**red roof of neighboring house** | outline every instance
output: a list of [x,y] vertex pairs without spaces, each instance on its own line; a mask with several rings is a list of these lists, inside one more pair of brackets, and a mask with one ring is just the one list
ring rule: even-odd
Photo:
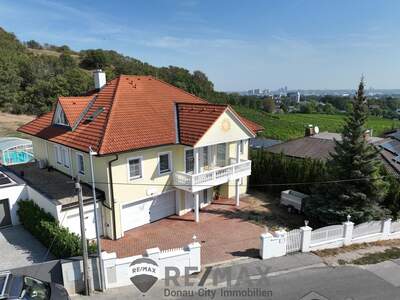
[[[176,143],[175,103],[180,103],[178,107],[183,107],[182,115],[185,115],[180,126],[180,135],[182,139],[190,144],[201,134],[205,127],[211,126],[218,111],[225,110],[227,106],[210,104],[202,99],[164,82],[150,76],[130,76],[122,75],[110,81],[94,96],[76,97],[60,97],[59,101],[71,126],[76,122],[79,122],[74,130],[62,126],[52,125],[53,112],[45,114],[19,128],[19,131],[60,144],[87,152],[90,145],[98,154],[109,154],[144,148]],[[187,112],[187,107],[183,103],[200,105],[206,107],[207,113],[199,113],[194,120]],[[254,132],[259,131],[259,126],[241,117],[247,127]],[[80,113],[88,108],[86,115]],[[92,121],[88,120],[91,115],[95,116]]]

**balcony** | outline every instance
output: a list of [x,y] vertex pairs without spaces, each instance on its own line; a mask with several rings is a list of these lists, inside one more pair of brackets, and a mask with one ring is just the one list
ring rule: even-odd
[[242,160],[238,163],[234,162],[227,166],[223,167],[218,167],[207,171],[201,172],[197,174],[193,174],[182,172],[175,172],[173,180],[174,185],[178,188],[190,192],[196,192],[215,186],[229,182],[227,181],[238,179],[247,176],[251,175],[251,160]]

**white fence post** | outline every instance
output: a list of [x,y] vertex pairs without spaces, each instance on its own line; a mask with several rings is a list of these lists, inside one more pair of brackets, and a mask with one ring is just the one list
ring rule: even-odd
[[383,239],[385,239],[389,238],[389,237],[391,233],[391,227],[392,219],[390,218],[386,220],[381,221],[383,222],[382,227],[382,231]]
[[160,258],[160,256],[161,250],[157,247],[153,248],[151,248],[146,250],[145,253],[146,256],[152,259],[158,263],[158,262]]
[[200,272],[201,270],[201,247],[200,243],[196,242],[192,242],[194,243],[191,243],[187,246],[190,252],[189,256],[190,266],[191,267],[195,267],[197,268],[195,272]]
[[343,223],[344,227],[344,238],[343,243],[346,247],[346,245],[350,245],[352,242],[353,231],[354,227],[354,223],[350,221],[350,218],[347,219],[349,220]]
[[268,258],[284,256],[286,253],[287,234],[285,230],[279,230],[281,231],[277,231],[273,234],[269,233],[264,233],[260,235],[260,240],[261,244],[260,249],[260,257],[263,259],[268,259]]
[[311,238],[312,228],[307,225],[300,228],[301,232],[301,252],[309,252],[310,250]]
[[273,239],[271,238],[273,237],[271,233],[267,232],[260,235],[260,240],[261,244],[260,249],[260,253],[259,253],[261,258],[263,259],[267,259],[268,257],[268,252],[269,240]]
[[108,268],[112,268],[115,267],[117,256],[115,252],[108,253],[104,251],[104,252],[101,253],[101,262],[103,265],[103,269],[105,270],[104,274],[105,289],[107,289],[109,287],[110,283],[110,278],[108,278],[108,273],[106,270],[108,270]]

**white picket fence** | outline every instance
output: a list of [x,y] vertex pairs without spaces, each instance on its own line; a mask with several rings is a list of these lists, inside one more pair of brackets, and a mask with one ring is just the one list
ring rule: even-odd
[[301,230],[299,229],[295,229],[290,231],[287,233],[287,238],[286,249],[287,253],[296,252],[296,251],[300,251],[301,247]]
[[331,225],[333,226],[329,226],[318,229],[311,232],[311,244],[318,244],[332,240],[340,239],[343,238],[344,232],[344,225]]
[[260,256],[264,259],[279,256],[298,251],[306,252],[320,250],[330,248],[335,248],[357,243],[369,242],[392,239],[400,239],[400,220],[394,221],[389,219],[385,220],[366,222],[355,226],[353,222],[347,221],[340,225],[332,225],[314,230],[310,227],[306,226],[287,232],[283,230],[270,234],[265,234],[261,235],[261,239]]
[[381,232],[382,230],[382,225],[383,225],[382,221],[370,221],[372,222],[367,222],[354,226],[352,237],[355,238],[361,237],[367,235],[376,234]]
[[391,231],[392,233],[396,232],[400,232],[400,220],[398,220],[396,221],[391,223]]

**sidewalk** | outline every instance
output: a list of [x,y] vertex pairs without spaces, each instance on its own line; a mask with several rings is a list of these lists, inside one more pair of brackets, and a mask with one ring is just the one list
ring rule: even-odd
[[[204,286],[213,285],[213,277],[215,273],[224,273],[225,270],[230,270],[233,279],[237,279],[244,266],[249,275],[253,279],[258,277],[261,272],[268,277],[276,276],[282,274],[305,269],[322,267],[326,266],[321,258],[314,254],[310,253],[296,253],[280,257],[268,259],[267,260],[253,259],[240,260],[235,262],[213,266],[209,272],[208,279],[204,282]],[[215,275],[218,279],[218,283],[224,283],[224,279],[219,278],[219,276]],[[207,268],[204,268],[201,273],[207,272]],[[200,273],[198,277],[203,276]]]
[[[191,277],[190,281],[195,284],[190,288],[195,290],[202,286],[210,289],[220,287],[227,284],[222,278],[218,278],[216,287],[213,282],[213,277],[216,272],[228,270],[232,277],[232,284],[236,284],[239,274],[245,269],[251,279],[256,279],[261,276],[272,277],[287,273],[308,269],[325,267],[326,266],[319,257],[311,253],[298,253],[294,254],[266,260],[254,259],[237,260],[232,262],[203,268],[201,273]],[[165,281],[160,279],[150,290],[146,295],[141,294],[133,285],[109,290],[103,293],[95,293],[89,298],[98,299],[159,299],[163,297]],[[87,299],[90,297],[78,296],[71,297],[74,299]],[[184,285],[184,278],[180,278],[179,283],[182,288]]]

